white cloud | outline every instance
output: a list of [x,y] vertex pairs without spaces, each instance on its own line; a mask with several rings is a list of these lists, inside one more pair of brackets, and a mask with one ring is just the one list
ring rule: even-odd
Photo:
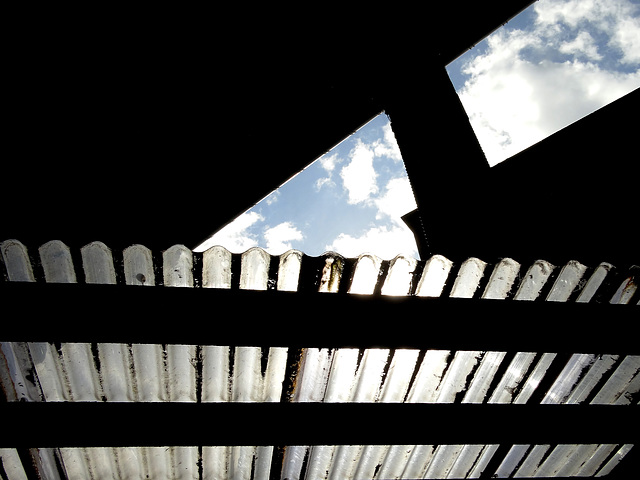
[[328,156],[326,155],[322,157],[318,160],[323,169],[324,169],[329,173],[333,172],[338,161],[338,155],[339,154],[335,153],[332,155]]
[[602,30],[611,31],[619,20],[633,15],[639,8],[628,0],[540,0],[534,6],[534,10],[537,16],[536,25],[548,26],[562,23],[571,28],[576,28],[588,22]]
[[279,255],[292,248],[291,241],[299,241],[303,239],[303,233],[295,227],[292,222],[288,222],[279,223],[276,227],[267,228],[264,233],[264,237],[266,242],[266,250],[272,255]]
[[377,219],[383,218],[385,215],[395,220],[400,221],[400,217],[417,208],[415,200],[408,177],[400,177],[389,180],[385,190],[385,194],[379,198],[375,200],[375,204],[378,208]]
[[193,250],[197,252],[202,252],[212,247],[217,245],[225,247],[233,253],[242,253],[250,248],[258,245],[257,235],[249,232],[249,229],[258,222],[264,221],[264,217],[256,212],[249,211],[242,214],[203,243]]
[[373,166],[374,152],[370,146],[359,140],[356,145],[350,153],[351,161],[341,170],[340,175],[348,195],[348,203],[352,204],[365,203],[369,201],[371,196],[378,192],[378,187],[376,182],[377,174]]
[[[402,162],[402,156],[390,123],[389,121],[382,127],[383,137],[369,144],[363,142],[359,138],[349,155],[351,161],[339,172],[348,196],[348,204],[370,203],[372,197],[380,191],[377,185],[377,174],[373,165],[374,157],[386,157],[396,162]],[[339,160],[336,155],[320,159],[321,166],[329,173],[329,177],[323,178],[316,181],[316,190],[327,184],[334,184],[331,180],[331,174]]]
[[350,153],[350,163],[343,168],[340,173],[350,204],[365,204],[377,208],[376,220],[383,223],[370,228],[359,236],[351,235],[343,232],[338,235],[332,243],[326,246],[326,250],[333,250],[347,257],[353,257],[366,252],[372,253],[384,259],[390,259],[402,253],[418,257],[417,249],[414,235],[399,217],[417,208],[415,200],[408,178],[404,176],[390,179],[381,195],[377,183],[377,175],[373,165],[374,157],[386,157],[396,162],[402,162],[402,157],[390,124],[386,123],[383,127],[383,138],[366,145],[360,139]]
[[405,226],[395,224],[388,226],[383,226],[373,227],[369,229],[360,236],[356,237],[342,233],[330,244],[326,246],[326,250],[330,251],[334,251],[346,257],[355,257],[363,253],[372,253],[384,259],[389,260],[400,254],[405,254],[418,258],[418,253],[416,247],[415,238],[410,230]]
[[407,254],[418,258],[417,248],[414,235],[400,217],[416,208],[415,199],[407,176],[390,179],[386,187],[384,194],[372,200],[377,209],[376,220],[387,222],[370,228],[358,237],[344,233],[339,234],[332,243],[326,246],[326,250],[332,250],[348,257],[354,257],[363,253],[371,253],[388,260],[399,254]]
[[319,165],[326,171],[328,175],[317,179],[314,185],[316,191],[319,191],[322,187],[327,186],[334,186],[335,184],[332,179],[333,172],[337,164],[340,160],[337,153],[332,154],[334,155],[325,156],[321,157],[318,161]]
[[583,56],[590,60],[601,60],[603,56],[598,53],[598,48],[592,36],[586,31],[582,31],[572,41],[564,42],[560,45],[559,50],[562,53],[579,56]]
[[280,190],[274,190],[270,195],[265,198],[265,201],[267,205],[272,205],[272,204],[277,202],[281,193]]
[[324,187],[325,186],[333,186],[336,184],[332,181],[331,177],[323,177],[318,179],[317,179],[314,185],[316,191],[318,191]]
[[391,126],[390,121],[383,126],[383,138],[374,142],[373,147],[375,156],[386,156],[397,162],[401,162],[402,158],[401,153]]
[[614,34],[610,42],[613,45],[619,48],[622,52],[622,62],[626,64],[640,64],[640,18],[635,18],[622,18],[619,22]]
[[627,64],[635,64],[640,63],[640,20],[638,16],[640,12],[640,4],[625,0],[541,0],[535,4],[534,8],[537,16],[536,25],[542,31],[560,31],[562,23],[573,29],[586,28],[587,25],[606,35],[610,36],[609,45],[619,49],[622,55],[621,62]]
[[537,15],[536,24],[541,25],[550,25],[562,22],[572,27],[576,27],[579,22],[587,20],[589,21],[596,20],[600,12],[596,12],[596,8],[600,2],[596,0],[572,0],[568,1],[542,0],[535,4],[534,8]]
[[[488,50],[474,58],[462,68],[470,77],[458,93],[490,165],[503,160],[616,99],[640,87],[640,69],[634,72],[608,69],[599,64],[602,54],[593,36],[586,30],[588,25],[592,32],[606,33],[621,50],[623,59],[634,59],[631,45],[635,45],[634,26],[622,15],[630,13],[627,2],[617,1],[582,0],[578,2],[541,1],[534,5],[538,17],[532,31],[500,29],[487,39]],[[566,56],[558,61],[558,52]],[[639,49],[635,48],[635,55],[640,57]]]

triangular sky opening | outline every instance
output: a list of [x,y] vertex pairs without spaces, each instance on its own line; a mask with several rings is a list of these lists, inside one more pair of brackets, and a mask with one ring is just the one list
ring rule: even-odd
[[388,260],[401,253],[419,259],[415,237],[400,217],[417,208],[405,167],[387,114],[381,113],[260,201],[194,249],[198,253],[219,244],[234,253],[241,253],[252,247],[263,247],[270,255],[279,255],[290,249],[297,249],[308,255],[317,256],[327,251],[334,251],[346,257],[354,257],[363,253],[371,253]]

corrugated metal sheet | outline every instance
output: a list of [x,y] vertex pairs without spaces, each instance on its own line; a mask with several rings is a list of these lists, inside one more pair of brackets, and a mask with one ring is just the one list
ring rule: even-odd
[[[537,394],[541,403],[637,404],[640,387],[640,357],[578,353],[571,356],[555,378],[546,378],[556,354],[552,352],[519,352],[467,351],[309,348],[302,351],[292,392],[283,392],[288,356],[287,348],[273,348],[183,345],[44,343],[2,342],[2,386],[9,401],[56,402],[92,401],[143,402],[344,402],[527,403]],[[300,289],[358,294],[438,296],[529,301],[637,303],[637,266],[622,274],[606,262],[591,268],[573,260],[560,267],[540,259],[528,267],[506,257],[493,265],[472,257],[458,266],[439,254],[423,262],[400,255],[388,263],[368,253],[351,260],[332,252],[315,259],[293,250],[275,258],[256,247],[239,256],[217,246],[198,256],[179,244],[157,255],[140,244],[124,249],[120,265],[109,248],[100,242],[88,244],[77,257],[62,241],[51,241],[41,246],[34,257],[18,240],[5,240],[0,246],[7,281],[116,284],[182,287],[296,291]],[[281,465],[272,464],[274,447],[61,448],[38,451],[46,478],[95,479],[227,479],[269,479],[275,469],[282,479],[375,478],[479,478],[500,446],[496,445],[286,446]],[[632,445],[513,445],[495,472],[497,477],[563,476],[599,476],[612,470]],[[21,459],[15,449],[0,449],[1,465],[8,479],[26,479]],[[547,379],[548,391],[537,392],[538,386]]]

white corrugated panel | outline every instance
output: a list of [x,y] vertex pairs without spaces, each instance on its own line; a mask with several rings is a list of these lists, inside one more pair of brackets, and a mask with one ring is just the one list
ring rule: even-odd
[[[1,381],[15,385],[13,398],[31,401],[205,402],[280,402],[289,352],[284,348],[179,345],[51,343],[2,343],[2,352],[8,368]],[[518,352],[507,357],[506,352],[468,351],[309,348],[302,351],[290,402],[404,402],[525,403],[533,397],[557,355],[549,352]],[[587,267],[574,260],[558,268],[541,259],[526,267],[507,257],[490,267],[480,259],[470,258],[457,267],[446,257],[435,255],[423,263],[401,255],[388,262],[367,253],[349,262],[330,251],[316,262],[315,288],[320,292],[346,291],[359,294],[408,295],[415,289],[415,295],[437,297],[447,290],[453,298],[507,299],[513,294],[514,300],[593,301],[612,278],[612,265],[602,262],[589,277]],[[80,249],[82,265],[74,268],[72,251],[60,241],[51,241],[38,249],[43,277],[48,282],[124,283],[151,286],[161,281],[165,286],[295,291],[300,288],[301,272],[308,258],[293,249],[275,259],[259,247],[247,250],[234,265],[232,253],[222,247],[213,247],[202,254],[202,278],[196,278],[192,251],[178,244],[156,256],[141,244],[124,249],[121,270],[116,271],[111,250],[100,242],[93,242]],[[282,479],[375,478],[478,478],[497,451],[499,445],[336,445],[332,446],[290,446],[285,448],[281,473]],[[60,455],[70,478],[153,478],[270,479],[273,447],[240,447],[98,448],[62,449]],[[632,403],[640,390],[640,356],[573,354],[547,392],[538,392],[544,403]],[[631,447],[627,445],[513,445],[496,472],[498,477],[599,475],[609,472]],[[4,240],[0,245],[7,281],[36,281],[26,247],[16,240]],[[614,303],[636,302],[635,274],[625,277],[610,300]],[[20,460],[12,449],[0,450],[5,470],[21,480]],[[29,382],[24,371],[33,368],[38,382]]]
[[520,392],[513,403],[519,404],[523,404],[529,401],[529,400],[546,374],[549,368],[556,357],[556,353],[546,353],[541,356],[539,361],[532,372],[529,376]]
[[262,249],[255,247],[246,251],[242,256],[241,262],[240,285],[240,289],[255,290],[267,290],[268,286],[268,278],[270,262],[270,255]]
[[[516,473],[515,477],[540,476],[593,476],[602,466],[602,462],[616,450],[616,445],[559,445],[550,450],[550,446],[522,446],[514,446],[498,471],[500,477],[507,476],[521,462],[524,452],[528,452],[526,459],[522,462]],[[590,396],[605,374],[615,368],[618,363],[618,357],[610,355],[573,355],[542,402],[544,403],[582,403]],[[591,403],[615,403],[620,397],[620,392],[624,391],[629,399],[637,387],[631,387],[640,369],[636,356],[629,356],[623,360],[601,390],[606,393],[595,397]]]
[[578,262],[572,260],[563,267],[546,299],[547,301],[566,302],[578,285],[587,270],[587,267]]
[[436,402],[438,393],[438,389],[449,363],[449,358],[453,353],[449,351],[429,350],[425,355],[415,380],[408,395],[407,402],[414,403],[425,403]]
[[76,283],[76,276],[69,247],[57,240],[53,240],[42,245],[39,249],[40,258],[46,281],[49,283]]
[[632,400],[640,391],[640,356],[633,355],[629,355],[622,360],[611,377],[606,382],[592,401],[595,404],[630,404]]
[[453,286],[450,296],[456,298],[472,298],[476,291],[484,274],[487,263],[481,260],[473,257],[466,260],[461,266]]
[[489,403],[513,403],[515,399],[515,393],[518,389],[523,381],[527,371],[535,359],[536,353],[518,352],[509,365],[507,370],[500,380],[489,400]]
[[611,473],[611,472],[617,465],[628,453],[634,445],[627,444],[622,446],[616,453],[595,475],[597,477],[605,476]]
[[433,255],[426,263],[416,290],[416,296],[433,297],[439,297],[443,290],[453,265],[451,261],[445,257],[440,255]]
[[380,401],[388,403],[398,403],[403,402],[406,396],[419,354],[419,350],[396,350],[393,355],[380,396]]
[[592,300],[592,299],[605,280],[607,276],[613,267],[614,266],[606,262],[602,262],[595,270],[590,277],[584,288],[575,302],[583,303],[587,303]]
[[417,261],[411,257],[397,256],[391,261],[388,273],[381,291],[382,295],[399,296],[403,296],[409,294],[411,287],[414,272],[417,265]]
[[372,294],[377,283],[381,264],[381,259],[374,255],[368,254],[364,254],[358,257],[350,287],[349,293],[360,294]]
[[16,240],[6,240],[0,244],[0,250],[2,255],[2,259],[6,269],[9,281],[28,282],[35,282],[35,279],[32,267],[26,247],[20,242]]
[[483,299],[505,299],[512,288],[515,282],[520,269],[520,264],[514,260],[509,258],[505,258],[500,261],[494,268],[488,284],[482,296]]
[[630,303],[637,290],[637,282],[635,276],[628,276],[622,283],[611,299],[609,303],[616,304],[626,304]]
[[541,260],[537,260],[529,269],[520,285],[516,294],[514,297],[515,300],[527,300],[532,301],[537,299],[540,294],[540,292],[546,283],[555,267],[548,262]]
[[278,274],[277,289],[280,291],[297,291],[303,253],[295,250],[289,250],[280,256]]
[[163,252],[163,278],[165,286],[194,287],[193,270],[193,258],[191,250],[182,245],[175,245]]
[[103,242],[92,242],[81,249],[83,268],[85,275],[85,282],[93,284],[116,284],[116,275],[113,260],[112,252]]
[[18,453],[16,449],[8,448],[0,448],[0,464],[5,475],[8,480],[28,480]]
[[215,246],[203,253],[202,286],[206,288],[223,288],[227,289],[231,288],[232,273],[231,269],[232,255],[225,247]]
[[127,285],[134,285],[151,286],[155,285],[155,275],[153,263],[152,252],[146,247],[142,245],[133,245],[123,250],[124,262],[124,272],[125,280]]

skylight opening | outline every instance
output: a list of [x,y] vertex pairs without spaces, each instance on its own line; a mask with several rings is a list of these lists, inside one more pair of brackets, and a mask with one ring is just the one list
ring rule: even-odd
[[539,0],[447,66],[447,72],[466,111],[474,131],[490,165],[494,166],[571,124],[640,87],[640,3],[628,0]]
[[389,261],[400,253],[419,259],[415,236],[400,217],[417,208],[403,161],[387,114],[381,113],[339,144],[295,175],[266,197],[193,250],[204,251],[218,244],[235,253],[242,253],[252,247],[263,247],[270,255],[280,255],[289,249],[297,249],[308,255],[317,256],[327,251],[334,251],[346,257],[354,257],[367,252]]

